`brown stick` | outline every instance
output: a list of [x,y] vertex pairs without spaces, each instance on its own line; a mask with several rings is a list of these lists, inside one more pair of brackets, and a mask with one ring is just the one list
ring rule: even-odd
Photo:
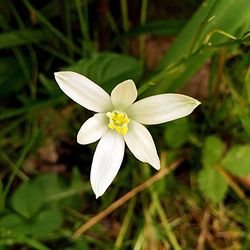
[[201,229],[201,232],[198,239],[198,244],[196,249],[199,250],[205,249],[204,248],[205,242],[207,237],[208,231],[208,224],[210,219],[210,215],[208,211],[206,210],[205,210],[202,220],[200,224],[202,225],[200,225]]
[[146,181],[133,189],[117,200],[104,210],[90,219],[78,229],[76,231],[72,236],[73,239],[76,239],[94,225],[111,213],[116,209],[135,196],[146,188],[150,186],[154,183],[162,178],[168,174],[173,170],[179,166],[183,160],[184,159],[179,159],[171,164],[168,168],[166,167],[162,169],[156,174]]

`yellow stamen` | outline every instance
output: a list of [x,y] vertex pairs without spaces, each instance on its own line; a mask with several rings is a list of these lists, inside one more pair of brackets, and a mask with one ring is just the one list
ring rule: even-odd
[[126,113],[120,112],[116,110],[113,110],[115,111],[105,113],[108,118],[109,116],[109,122],[108,127],[113,130],[115,129],[116,131],[122,135],[125,135],[127,133],[128,129],[129,118],[128,117]]

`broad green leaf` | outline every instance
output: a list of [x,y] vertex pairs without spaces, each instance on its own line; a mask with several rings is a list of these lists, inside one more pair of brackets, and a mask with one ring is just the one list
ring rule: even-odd
[[188,141],[190,133],[190,125],[187,118],[183,118],[175,121],[171,122],[166,125],[165,133],[164,134],[164,138],[168,146],[172,148],[176,148],[180,147],[186,143]]
[[19,233],[25,235],[30,235],[36,237],[40,237],[45,236],[53,232],[59,228],[62,223],[63,219],[61,211],[53,208],[54,209],[50,209],[44,210],[39,213],[31,219],[26,219],[22,217],[17,214],[8,214],[4,216],[0,219],[0,228],[4,228],[8,229],[13,230],[13,232]]
[[16,214],[12,213],[13,214],[8,214],[4,216],[0,219],[0,228],[4,228],[13,230],[16,232],[25,234],[27,232],[29,225],[25,220],[24,218]]
[[63,192],[66,190],[66,186],[65,185],[56,173],[51,173],[47,174],[44,174],[39,176],[33,180],[33,185],[35,185],[40,191],[41,200],[46,201],[47,197],[53,195]]
[[[75,183],[71,183],[68,187],[63,181],[61,177],[60,179],[57,174],[53,173],[47,174],[42,175],[36,178],[33,182],[41,191],[40,195],[41,195],[43,202],[48,206],[57,207],[58,203],[59,202],[63,200],[63,202],[67,202],[70,199],[77,196],[79,194],[90,190],[90,186],[89,183],[84,183],[79,179],[81,179],[79,171],[73,170],[72,177],[72,181]],[[79,203],[79,198],[78,201]]]
[[30,225],[29,230],[29,234],[35,237],[42,237],[47,235],[53,232],[59,228],[63,221],[63,218],[60,210],[58,209],[53,208],[53,209],[44,210],[42,211],[35,217],[33,219],[29,224]]
[[202,151],[202,162],[205,167],[212,167],[221,157],[224,151],[224,145],[220,138],[216,136],[210,136],[206,138]]
[[47,39],[47,37],[43,31],[39,30],[13,30],[15,31],[8,32],[4,32],[0,34],[0,49],[4,49],[18,46],[22,45],[26,45],[34,43],[38,43],[42,41]]
[[30,182],[25,182],[20,185],[12,196],[11,203],[12,207],[16,212],[20,214],[26,218],[30,218],[36,214],[39,210],[41,207],[43,203],[41,195],[41,191],[34,183]]
[[200,171],[198,175],[198,181],[199,187],[205,198],[209,199],[216,203],[220,202],[224,199],[228,186],[223,176],[222,176],[212,167],[205,167],[200,170]]
[[[216,0],[207,0],[202,3],[199,8],[186,25],[181,31],[177,37],[175,41],[163,59],[160,66],[164,67],[174,61],[179,60],[186,57],[190,54],[190,50],[193,42],[197,42],[194,40],[202,21],[204,21],[212,7],[215,3]],[[199,39],[200,41],[201,34],[199,34]],[[214,15],[214,12],[210,14]],[[227,1],[230,2],[231,0]],[[204,33],[203,36],[204,38]]]
[[150,82],[155,84],[153,89],[152,87],[154,93],[157,94],[165,92],[174,92],[184,83],[196,72],[200,69],[200,68],[212,54],[210,50],[207,50],[201,53],[196,53],[182,59],[176,63],[173,59],[173,64],[166,65],[166,67],[159,71],[160,72],[156,74],[146,83]]
[[[198,39],[198,47],[202,45],[207,34],[215,29],[219,29],[233,35],[237,32],[239,32],[239,27],[243,26],[244,28],[246,25],[246,30],[250,27],[250,23],[246,21],[250,21],[250,6],[248,0],[223,0],[219,1],[215,0],[207,0],[203,2],[203,3],[184,28],[180,33],[177,38],[175,42],[166,55],[162,63],[165,65],[173,62],[189,55],[190,53],[190,48],[194,42],[194,39]],[[212,39],[213,43],[227,40],[227,38],[219,36],[217,36]],[[241,34],[243,34],[245,30],[241,30]],[[236,14],[238,18],[235,18]],[[201,23],[205,21],[205,23]]]
[[100,85],[103,85],[104,88],[109,91],[116,85],[120,82],[128,79],[132,79],[136,82],[139,80],[143,72],[143,68],[139,62],[135,58],[125,55],[118,54],[112,53],[102,53],[94,55],[90,58],[86,59],[85,58],[70,66],[65,69],[68,70],[74,71],[84,75],[89,78],[93,81]]
[[248,145],[236,145],[238,146],[234,146],[228,151],[221,164],[225,168],[233,174],[239,176],[245,176],[250,174],[250,146]]
[[29,249],[40,250],[50,250],[49,248],[44,245],[40,242],[34,239],[29,236],[26,236],[22,233],[18,233],[14,231],[7,229],[4,227],[0,227],[0,244],[3,246],[8,246],[8,249],[10,249],[10,246],[17,245],[26,245],[30,247]]
[[[167,52],[161,63],[156,75],[149,81],[158,83],[154,89],[154,93],[160,93],[168,91],[174,91],[179,87],[195,73],[208,59],[216,50],[213,49],[193,54],[193,52],[202,46],[207,35],[212,32],[219,29],[229,34],[240,38],[244,32],[250,28],[250,7],[249,0],[241,0],[237,1],[233,0],[223,0],[219,1],[215,0],[207,0],[202,3],[200,7],[192,17],[180,33],[171,47]],[[169,75],[172,70],[175,70],[175,66],[169,73],[168,69],[172,64],[176,64],[178,68],[181,64],[184,70],[170,79],[169,80]],[[214,34],[209,41],[214,45],[223,42],[228,41],[228,38],[220,35]],[[185,59],[183,64],[184,57]]]

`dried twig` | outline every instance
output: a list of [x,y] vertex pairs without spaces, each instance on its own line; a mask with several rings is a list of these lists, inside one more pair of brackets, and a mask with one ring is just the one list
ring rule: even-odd
[[150,186],[154,183],[161,179],[172,171],[180,165],[183,160],[183,158],[181,158],[173,163],[168,167],[162,169],[148,180],[133,189],[120,198],[103,211],[93,217],[80,227],[73,235],[73,239],[76,239],[90,228],[108,215],[122,205],[142,191]]
[[207,237],[208,231],[208,224],[210,219],[210,215],[208,211],[206,210],[205,210],[201,223],[201,232],[198,239],[198,244],[196,249],[199,250],[205,249],[204,248],[205,242]]

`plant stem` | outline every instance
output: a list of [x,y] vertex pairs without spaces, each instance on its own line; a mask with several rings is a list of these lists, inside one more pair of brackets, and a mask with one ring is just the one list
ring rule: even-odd
[[[145,35],[141,35],[139,38],[139,45],[140,59],[141,63],[144,63],[145,59]],[[141,12],[140,23],[142,25],[144,25],[146,23],[147,11],[148,0],[142,0]]]

